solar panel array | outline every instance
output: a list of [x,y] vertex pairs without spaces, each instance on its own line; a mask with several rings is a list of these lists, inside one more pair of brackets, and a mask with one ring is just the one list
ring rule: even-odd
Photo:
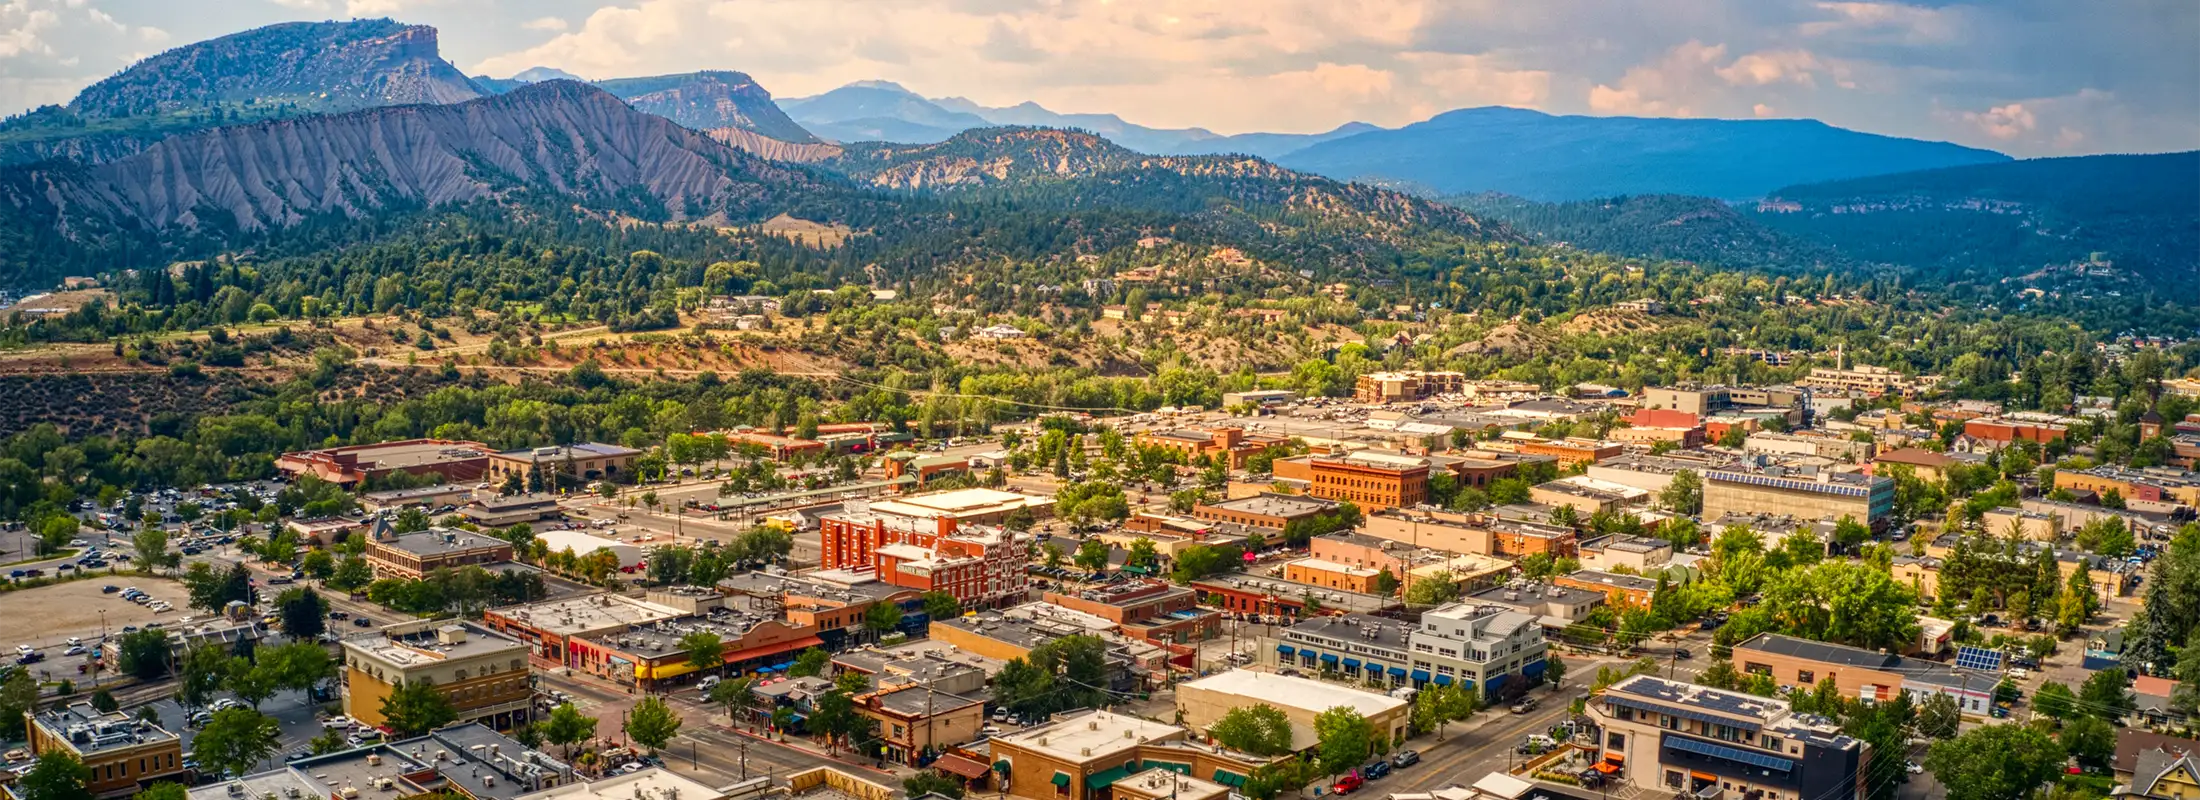
[[2003,667],[2004,655],[2001,651],[1973,646],[1960,646],[1955,659],[1956,668],[1991,672],[1999,672]]

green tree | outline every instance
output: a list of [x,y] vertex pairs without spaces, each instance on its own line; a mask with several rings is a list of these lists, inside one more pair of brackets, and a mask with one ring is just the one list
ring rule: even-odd
[[183,784],[167,781],[160,781],[145,789],[138,792],[132,796],[132,800],[188,800],[188,790]]
[[683,636],[679,643],[680,648],[687,653],[689,664],[702,671],[720,670],[724,665],[725,644],[718,634],[708,631],[694,631]]
[[925,611],[930,619],[937,621],[953,619],[961,616],[963,611],[960,603],[952,594],[937,590],[924,593],[922,599]]
[[282,625],[285,635],[295,640],[317,637],[326,630],[328,606],[325,600],[311,588],[289,590],[278,596],[276,600]]
[[16,782],[16,794],[24,800],[92,800],[93,794],[87,787],[92,779],[92,771],[72,754],[62,749],[47,749]]
[[2035,693],[2032,705],[2035,712],[2059,720],[2069,720],[2076,711],[2077,697],[2067,686],[2058,682],[2048,681]]
[[1291,752],[1291,726],[1288,717],[1277,708],[1263,703],[1249,706],[1239,706],[1231,709],[1209,726],[1208,734],[1225,747],[1241,752],[1261,756],[1281,756]]
[[240,776],[253,772],[255,767],[276,752],[280,739],[280,727],[275,719],[251,708],[233,707],[214,712],[210,720],[198,733],[193,741],[193,750],[198,761],[218,774]]
[[1960,707],[1953,696],[1936,692],[1927,697],[1918,707],[1914,725],[1918,736],[1930,739],[1946,739],[1954,737],[1958,731],[1961,719]]
[[1136,567],[1151,571],[1157,569],[1159,558],[1158,551],[1153,541],[1145,537],[1139,537],[1134,539],[1127,552],[1126,567]]
[[212,644],[203,644],[187,652],[177,670],[179,674],[177,699],[185,708],[204,708],[214,699],[213,694],[226,680],[231,656],[224,647]]
[[931,794],[935,794],[958,800],[965,797],[965,784],[962,779],[944,774],[936,770],[926,769],[904,779],[903,784],[906,798],[918,798]]
[[2066,757],[2062,747],[2038,729],[2020,725],[1987,725],[1932,744],[1923,765],[1946,788],[1948,800],[2022,800],[2058,774]]
[[1676,472],[1668,486],[1660,491],[1660,500],[1669,508],[1680,514],[1693,515],[1701,513],[1703,486],[1700,475],[1694,471],[1684,469]]
[[749,717],[758,704],[758,698],[755,692],[757,681],[751,676],[723,681],[712,687],[707,696],[710,702],[721,707],[726,712],[730,724],[738,726],[744,718]]
[[2127,689],[2127,678],[2124,670],[2119,667],[2096,672],[2087,679],[2078,692],[2078,707],[2083,713],[2113,723],[2118,723],[2133,712],[2136,706],[2136,699]]
[[9,669],[0,681],[0,740],[11,741],[25,739],[26,712],[34,709],[39,699],[40,690],[36,681],[27,669]]
[[1084,539],[1080,544],[1072,561],[1082,569],[1092,572],[1100,571],[1107,565],[1110,549],[1108,545],[1097,537]]
[[352,556],[341,560],[325,583],[330,588],[348,592],[356,591],[370,584],[373,580],[371,568],[362,557]]
[[136,554],[135,558],[140,568],[157,573],[160,569],[172,566],[177,556],[168,552],[168,537],[166,531],[157,526],[148,525],[133,536],[133,543]]
[[1461,588],[1450,571],[1439,571],[1432,575],[1414,580],[1406,586],[1405,600],[1409,605],[1422,606],[1437,606],[1456,601],[1461,593]]
[[123,634],[117,639],[118,667],[123,673],[148,681],[157,680],[168,674],[170,655],[167,632],[157,629],[148,629]]
[[819,648],[811,647],[798,654],[793,664],[788,671],[789,675],[795,677],[821,676],[832,659],[829,653]]
[[1322,712],[1316,717],[1314,727],[1318,743],[1316,749],[1323,774],[1336,775],[1354,769],[1373,753],[1377,734],[1372,725],[1356,710],[1348,706],[1338,706]]
[[562,703],[553,709],[542,726],[541,733],[546,741],[563,747],[566,759],[570,762],[573,746],[594,738],[597,725],[596,718],[583,715],[570,703]]
[[415,681],[400,685],[383,699],[380,710],[385,719],[385,725],[393,731],[397,738],[407,738],[421,735],[455,721],[458,714],[448,697],[431,684]]
[[2064,750],[2083,767],[2090,770],[2105,771],[2114,755],[2117,737],[2116,729],[2108,722],[2094,717],[2082,717],[2068,723],[2060,733],[2059,740]]
[[351,746],[341,730],[331,728],[325,730],[309,742],[309,751],[315,756],[344,751]]
[[872,605],[865,611],[864,622],[866,629],[872,632],[874,637],[881,636],[895,629],[902,621],[904,615],[898,603],[880,602]]

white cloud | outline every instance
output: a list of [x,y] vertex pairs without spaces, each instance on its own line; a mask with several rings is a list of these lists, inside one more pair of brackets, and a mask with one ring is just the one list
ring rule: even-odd
[[2023,103],[2012,103],[1987,109],[1983,112],[1963,112],[1962,118],[1988,136],[2000,140],[2013,140],[2035,129],[2037,125],[2036,115],[2027,109]]
[[1688,117],[1698,115],[1689,103],[1700,95],[1717,71],[1716,64],[1725,58],[1726,45],[1708,45],[1692,40],[1673,48],[1655,63],[1638,65],[1627,70],[1615,86],[1598,84],[1590,90],[1587,100],[1591,109],[1600,113],[1615,114]]
[[523,23],[521,27],[527,30],[534,31],[561,32],[568,29],[569,25],[564,19],[557,17],[541,17]]
[[1817,2],[1814,7],[1825,14],[1824,18],[1804,23],[1797,28],[1803,35],[1813,37],[1843,36],[1918,44],[1938,44],[1956,41],[1962,33],[1962,22],[1958,17],[1961,11],[1950,9],[1935,9],[1890,2]]
[[1783,82],[1811,86],[1815,85],[1814,74],[1827,68],[1808,50],[1794,49],[1775,51],[1761,51],[1742,56],[1729,65],[1717,69],[1716,73],[1730,85],[1761,86]]

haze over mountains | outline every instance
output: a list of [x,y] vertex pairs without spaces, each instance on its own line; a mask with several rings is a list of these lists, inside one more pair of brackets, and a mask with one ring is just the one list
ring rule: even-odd
[[[1392,246],[1422,236],[1528,235],[1632,255],[1779,268],[1884,266],[2019,275],[2080,260],[2183,281],[2193,278],[2200,173],[2190,155],[2013,161],[1993,151],[1851,131],[1814,121],[1567,117],[1514,108],[1466,108],[1391,130],[1357,123],[1319,134],[1240,134],[1141,126],[1111,114],[1062,114],[1032,103],[990,108],[963,98],[928,99],[891,82],[863,81],[810,97],[777,100],[751,76],[730,69],[592,81],[545,66],[507,78],[468,77],[440,57],[433,28],[371,21],[274,25],[169,50],[88,88],[68,105],[41,108],[0,125],[0,180],[1,238],[39,249],[113,236],[147,247],[236,240],[233,233],[277,230],[327,217],[355,219],[541,194],[569,197],[581,208],[659,221],[746,220],[809,208],[813,219],[873,203],[861,193],[988,193],[1068,214],[1105,210],[1187,215],[1239,241],[1274,240],[1250,219],[1320,220],[1348,208],[1354,240]],[[1316,244],[1294,232],[1293,244],[1338,264],[1361,245]],[[1448,198],[1442,206],[1374,186]]]

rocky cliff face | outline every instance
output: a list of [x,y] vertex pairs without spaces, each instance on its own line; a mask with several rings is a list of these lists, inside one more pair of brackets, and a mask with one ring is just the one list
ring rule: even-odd
[[469,202],[523,189],[556,192],[596,208],[670,219],[767,217],[781,201],[818,187],[808,175],[754,158],[660,117],[640,113],[599,89],[563,80],[524,87],[509,94],[447,106],[415,105],[269,122],[177,135],[128,158],[92,167],[21,167],[0,184],[19,211],[50,216],[63,229],[88,223],[167,229],[283,227],[320,214],[360,215],[383,208]]
[[709,71],[685,74],[599,81],[597,85],[645,112],[663,116],[689,128],[705,131],[730,128],[748,130],[786,143],[809,144],[820,141],[783,112],[765,89],[744,73],[728,71]]
[[817,163],[837,157],[844,152],[840,146],[824,142],[796,143],[779,140],[742,128],[719,128],[705,131],[711,138],[729,146],[768,160],[801,163]]

